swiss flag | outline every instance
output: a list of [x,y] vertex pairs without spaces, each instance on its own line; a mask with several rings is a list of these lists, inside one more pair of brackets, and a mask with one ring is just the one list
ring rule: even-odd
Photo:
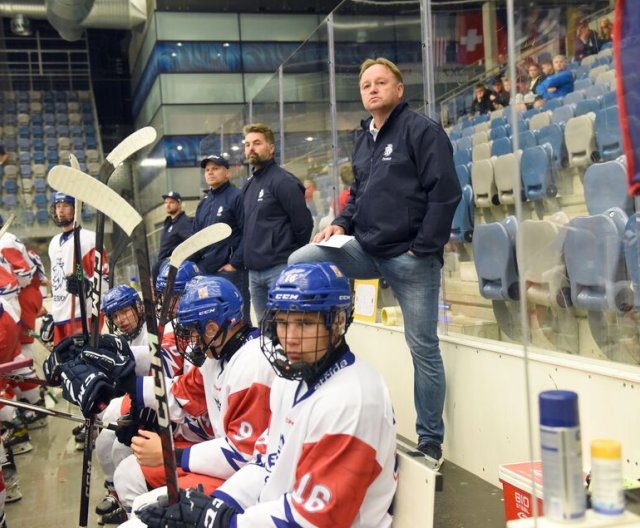
[[457,37],[458,45],[457,62],[461,64],[471,64],[484,60],[484,54],[483,27],[482,13],[479,9],[474,11],[468,11],[458,14],[457,19]]

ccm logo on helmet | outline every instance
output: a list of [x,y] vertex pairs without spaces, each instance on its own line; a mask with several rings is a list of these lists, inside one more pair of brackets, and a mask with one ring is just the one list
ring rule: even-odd
[[286,300],[296,300],[299,298],[299,294],[290,293],[279,293],[274,295],[275,299]]

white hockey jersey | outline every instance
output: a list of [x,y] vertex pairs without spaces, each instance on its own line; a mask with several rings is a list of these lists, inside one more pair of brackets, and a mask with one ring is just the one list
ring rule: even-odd
[[392,519],[389,511],[397,484],[395,445],[395,424],[390,395],[380,375],[345,347],[345,351],[314,386],[308,387],[306,383],[279,378],[274,381],[271,392],[271,421],[266,436],[266,452],[230,478],[213,494],[238,508],[240,512],[231,524],[239,528],[260,526],[340,527],[389,527]]
[[[255,442],[269,424],[269,399],[270,389],[275,373],[262,353],[256,330],[249,340],[233,354],[227,362],[207,358],[202,367],[192,369],[185,374],[166,381],[170,418],[173,422],[182,423],[186,414],[197,417],[207,412],[216,438],[193,445],[182,452],[181,465],[184,470],[226,479],[252,458]],[[153,378],[146,377],[137,379],[137,397],[139,406],[156,407]]]
[[14,234],[7,232],[0,239],[0,252],[9,264],[18,281],[21,289],[28,286],[37,270],[36,265],[29,255],[25,246]]
[[[72,295],[67,292],[66,287],[65,277],[73,273],[74,252],[73,245],[73,231],[59,233],[53,237],[50,243],[48,252],[50,257],[51,267],[52,308],[51,313],[56,324],[61,324],[71,320]],[[93,276],[95,239],[95,232],[85,229],[81,229],[80,233],[82,260],[82,267],[85,277],[90,281]],[[103,276],[105,278],[102,287],[104,293],[108,288],[106,280],[108,272],[108,266],[105,253],[103,260]],[[75,310],[74,319],[80,318],[80,308],[79,303],[75,303]],[[87,312],[91,314],[91,299],[87,298]]]

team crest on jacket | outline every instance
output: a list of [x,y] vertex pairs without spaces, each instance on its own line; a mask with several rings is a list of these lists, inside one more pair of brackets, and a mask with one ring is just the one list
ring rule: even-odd
[[221,205],[218,209],[217,213],[217,217],[221,217],[223,212],[223,206]]
[[264,189],[261,189],[259,192],[257,201],[259,202],[263,200],[264,194]]
[[383,153],[383,157],[382,159],[386,161],[391,159],[390,157],[393,151],[393,145],[391,144],[387,144]]

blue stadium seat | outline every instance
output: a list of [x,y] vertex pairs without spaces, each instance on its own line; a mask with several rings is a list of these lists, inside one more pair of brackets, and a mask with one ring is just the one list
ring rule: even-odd
[[68,114],[66,113],[57,113],[55,114],[56,124],[59,125],[68,125]]
[[16,207],[17,203],[17,196],[14,191],[13,193],[5,193],[4,197],[3,198],[3,204],[5,208],[10,209]]
[[18,157],[20,165],[21,164],[27,164],[31,163],[31,153],[27,151],[20,151]]
[[595,112],[600,109],[600,100],[597,98],[589,98],[591,99],[586,99],[577,103],[575,109],[575,116],[583,115],[589,112]]
[[564,245],[564,253],[571,293],[571,299],[574,306],[590,311],[621,310],[626,308],[632,301],[622,253],[622,238],[627,220],[626,213],[614,207],[601,214],[591,216],[574,218],[569,222]]
[[85,223],[89,223],[93,221],[96,215],[95,210],[85,205],[83,208],[82,213],[81,212],[82,219]]
[[470,136],[465,136],[463,137],[462,137],[456,141],[456,145],[458,150],[471,149],[473,145],[472,140]]
[[18,147],[21,151],[25,151],[25,152],[31,149],[31,142],[29,138],[22,138],[22,137],[17,140]]
[[55,102],[66,102],[66,95],[65,91],[57,90],[53,92]]
[[609,91],[605,93],[601,96],[601,104],[602,108],[607,108],[611,106],[617,105],[617,93],[614,89],[614,91]]
[[34,224],[35,220],[35,214],[32,210],[28,209],[26,209],[22,211],[22,220],[23,224],[27,226],[31,226]]
[[[47,197],[46,192],[36,192],[34,196],[34,203],[38,209],[48,209],[49,202]],[[34,182],[34,187],[35,185],[35,180]]]
[[538,145],[548,144],[551,146],[553,154],[553,162],[556,170],[566,164],[566,152],[564,146],[564,134],[563,127],[558,124],[552,124],[539,129],[537,136]]
[[500,156],[509,153],[513,152],[512,142],[508,137],[503,137],[496,140],[492,143],[491,152],[491,156]]
[[48,150],[46,153],[46,159],[47,163],[56,164],[57,164],[58,160],[58,154],[57,149],[55,150]]
[[49,214],[47,209],[38,209],[35,214],[37,223],[40,225],[45,225],[49,223]]
[[57,134],[58,136],[69,137],[69,129],[68,125],[63,124],[59,124],[56,126]]
[[69,125],[69,130],[71,137],[83,137],[84,133],[82,127],[79,125]]
[[91,113],[84,113],[83,111],[82,116],[82,121],[85,126],[94,124],[93,123],[93,114]]
[[519,149],[523,150],[530,147],[535,146],[537,143],[536,139],[536,135],[534,131],[528,130],[521,130],[518,137],[519,141]]
[[66,102],[56,102],[55,105],[55,112],[58,113],[67,113],[67,106]]
[[13,193],[15,194],[18,190],[18,185],[17,180],[13,179],[5,179],[3,182],[3,186],[6,194],[7,193]]
[[551,110],[551,111],[565,104],[564,102],[564,98],[560,97],[551,99],[545,101],[543,109],[546,111],[547,110]]
[[591,69],[590,65],[581,65],[575,70],[574,71],[574,76],[576,80],[585,79],[583,78],[588,78]]
[[84,138],[82,137],[72,137],[71,140],[72,144],[72,148],[75,150],[84,149],[85,145]]
[[590,215],[600,214],[614,207],[621,209],[627,216],[633,213],[633,201],[627,190],[627,172],[624,162],[617,160],[613,160],[602,163],[592,164],[586,170],[584,177],[584,188],[585,204]]
[[640,267],[639,252],[638,248],[640,239],[640,234],[638,230],[640,227],[640,223],[639,219],[640,213],[636,213],[629,218],[625,228],[623,239],[623,246],[628,276],[631,280],[633,285],[634,299],[634,304],[636,308],[640,308]]
[[553,110],[551,118],[551,123],[561,124],[565,124],[571,118],[575,116],[575,107],[573,103],[563,105]]
[[456,130],[451,130],[449,133],[449,137],[451,142],[453,143],[457,140],[462,137],[461,132]]
[[[460,149],[455,152],[453,157],[455,165],[466,165],[471,163],[471,149]],[[94,148],[89,146],[89,142],[87,138],[87,148]]]
[[526,198],[531,201],[536,201],[544,199],[546,197],[556,197],[557,191],[555,173],[555,169],[553,161],[553,150],[549,143],[528,148],[523,151],[521,161],[521,176],[523,184],[523,188]]
[[49,149],[57,149],[57,138],[55,137],[47,137],[45,140],[45,146]]
[[19,126],[18,129],[18,137],[20,138],[24,138],[29,139],[31,135],[31,130],[29,126]]
[[467,165],[456,165],[455,167],[458,179],[461,187],[463,187],[470,184],[470,173],[469,169]]
[[55,114],[51,113],[44,113],[43,116],[43,122],[46,127],[48,125],[51,126],[55,125]]
[[593,86],[593,83],[591,79],[587,77],[588,78],[578,79],[574,82],[574,90],[585,90]]
[[493,300],[519,300],[518,278],[515,246],[516,248],[517,220],[515,216],[509,216],[500,222],[480,224],[474,228],[473,239],[474,260],[479,282],[480,295],[485,298]]
[[493,129],[499,127],[505,126],[507,123],[506,118],[502,116],[495,118],[491,120],[490,124],[490,128]]
[[470,126],[463,128],[462,133],[462,137],[468,137],[472,136],[475,132],[474,128]]
[[507,137],[509,136],[509,132],[508,125],[504,125],[506,126],[497,126],[493,128],[490,129],[490,139],[493,141],[500,138]]
[[85,136],[94,136],[94,138],[96,134],[95,129],[92,124],[84,124],[84,128],[83,126]]
[[564,96],[563,105],[574,104],[586,98],[584,90],[574,90],[574,91]]
[[524,119],[529,119],[542,111],[542,108],[534,108],[536,107],[528,109],[521,113]]
[[51,91],[43,91],[42,98],[43,98],[43,102],[53,102],[54,100],[54,93]]
[[34,151],[38,151],[43,152],[45,149],[45,143],[43,139],[44,138],[33,138],[31,144],[32,148]]
[[16,101],[20,103],[29,102],[29,96],[27,92],[21,91],[17,91],[15,95],[16,95]]
[[84,150],[77,150],[73,152],[78,160],[80,164],[82,164],[86,162],[86,154]]
[[20,174],[22,178],[30,178],[32,175],[32,170],[31,165],[23,164],[21,165],[20,166]]
[[42,126],[40,125],[32,125],[31,129],[31,133],[33,138],[38,138],[40,139],[44,137],[44,130]]
[[596,112],[595,126],[596,142],[598,147],[598,151],[602,160],[612,160],[622,155],[622,144],[619,119],[617,106],[607,107]]
[[32,158],[33,159],[33,163],[38,164],[42,164],[46,163],[46,159],[43,151],[39,150],[34,150]]
[[95,137],[93,136],[86,136],[85,141],[86,139],[86,148],[89,149],[96,149],[97,147],[97,141]]
[[31,122],[32,126],[37,125],[39,126],[42,125],[43,121],[42,115],[38,113],[32,113],[31,116]]
[[17,112],[18,113],[29,113],[30,111],[28,102],[18,102],[16,106]]
[[474,222],[475,207],[473,197],[473,191],[470,185],[466,185],[462,187],[462,197],[456,209],[452,223],[450,239],[456,241],[463,241],[470,242],[472,237]]
[[599,83],[592,86],[585,90],[585,98],[593,98],[598,97],[603,95],[609,91],[609,87],[607,84]]
[[[46,179],[42,178],[35,178],[34,181],[34,189],[36,193],[46,193],[47,189],[47,183]],[[45,198],[46,200],[46,195]]]

